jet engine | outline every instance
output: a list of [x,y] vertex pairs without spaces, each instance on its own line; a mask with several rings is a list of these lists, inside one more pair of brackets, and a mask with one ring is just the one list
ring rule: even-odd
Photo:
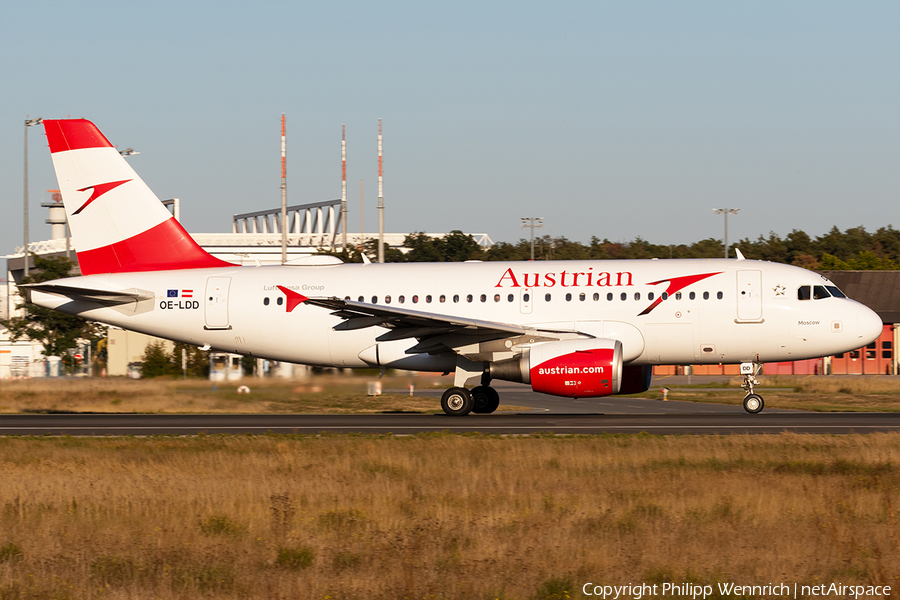
[[650,388],[652,375],[652,365],[626,365],[623,370],[622,384],[618,393],[624,395],[641,393],[646,391]]
[[622,343],[617,340],[607,339],[581,339],[544,342],[530,346],[517,358],[491,363],[488,368],[490,378],[531,384],[533,391],[554,395],[577,398],[606,396],[620,393],[623,374]]

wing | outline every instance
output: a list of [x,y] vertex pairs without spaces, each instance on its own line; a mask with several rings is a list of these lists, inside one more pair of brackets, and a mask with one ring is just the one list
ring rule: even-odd
[[[503,341],[504,350],[515,345],[553,339],[588,338],[592,336],[572,330],[548,329],[420,311],[403,308],[369,304],[332,297],[328,298],[308,298],[304,303],[333,310],[331,314],[344,320],[333,328],[339,331],[353,330],[376,326],[390,329],[375,339],[380,342],[412,338],[420,341],[406,353],[436,353],[450,350],[457,351],[465,347],[495,341]],[[459,352],[471,357],[479,351]]]

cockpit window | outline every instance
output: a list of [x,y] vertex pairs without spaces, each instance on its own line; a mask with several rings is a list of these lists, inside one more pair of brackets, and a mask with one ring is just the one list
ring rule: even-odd
[[840,298],[846,298],[846,296],[838,287],[834,286],[825,286],[828,291],[830,292],[833,297]]
[[810,293],[811,289],[809,285],[805,286],[800,286],[798,289],[798,300],[808,300],[812,297]]
[[813,298],[817,300],[818,299],[822,299],[831,297],[829,293],[824,286],[815,285],[813,289]]

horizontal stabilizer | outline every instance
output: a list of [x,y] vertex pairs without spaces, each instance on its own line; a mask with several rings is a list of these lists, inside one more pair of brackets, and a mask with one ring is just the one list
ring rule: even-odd
[[108,305],[116,305],[155,299],[153,292],[133,288],[125,290],[107,290],[70,286],[52,283],[36,283],[34,284],[24,284],[19,286],[29,291],[36,291],[61,296],[72,300],[92,302]]

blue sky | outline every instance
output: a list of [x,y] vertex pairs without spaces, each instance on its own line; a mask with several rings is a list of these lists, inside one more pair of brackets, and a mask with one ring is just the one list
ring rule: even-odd
[[[686,243],[722,235],[722,217],[712,214],[713,207],[740,207],[740,215],[729,219],[730,240],[801,229],[815,236],[837,227],[900,225],[896,217],[900,182],[900,4],[889,2],[392,2],[122,2],[4,1],[0,13],[0,253],[9,252],[22,241],[23,123],[25,117],[89,117],[119,148],[133,147],[142,153],[128,160],[159,196],[182,198],[182,220],[190,232],[230,231],[231,215],[280,206],[280,115],[288,115],[288,203],[316,202],[340,197],[340,131],[347,124],[350,231],[359,230],[359,181],[364,179],[366,231],[376,231],[377,118],[384,120],[386,230],[487,232],[495,241],[527,238],[519,217],[545,216],[545,233],[587,242],[593,236],[625,242],[639,236],[658,243]],[[31,240],[49,238],[45,211],[38,206],[57,185],[41,128],[32,128],[30,138]]]

